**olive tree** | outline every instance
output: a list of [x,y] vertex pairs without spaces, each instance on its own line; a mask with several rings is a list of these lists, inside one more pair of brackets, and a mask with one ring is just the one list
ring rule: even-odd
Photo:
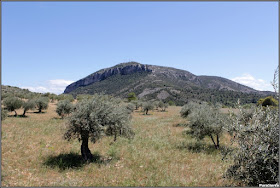
[[161,101],[158,102],[158,107],[162,109],[160,110],[163,111],[164,105],[165,104]]
[[144,102],[143,104],[143,108],[142,108],[146,115],[147,115],[149,110],[153,110],[154,108],[154,107],[153,103],[149,102]]
[[[222,133],[223,124],[223,120],[227,118],[222,114],[220,113],[218,107],[212,106],[209,105],[204,103],[200,104],[197,104],[191,103],[191,109],[187,109],[187,107],[183,107],[185,108],[181,110],[181,116],[183,117],[187,117],[189,121],[190,122],[186,125],[190,128],[190,134],[197,139],[200,140],[204,139],[206,136],[210,137],[216,149],[218,149],[220,145],[220,141],[219,139]],[[216,142],[215,140],[216,137]]]
[[133,131],[131,129],[129,125],[131,117],[130,113],[125,106],[120,103],[120,101],[112,97],[105,95],[94,95],[91,99],[83,100],[75,105],[75,110],[71,114],[68,119],[68,128],[64,136],[64,138],[69,140],[75,138],[82,142],[81,147],[81,152],[83,160],[89,161],[93,158],[88,146],[89,139],[94,143],[99,139],[106,135],[109,136],[115,136],[114,141],[118,135],[123,136],[129,137],[133,135]]
[[168,103],[164,103],[162,110],[162,111],[166,111],[167,107],[168,109],[169,104]]
[[67,99],[65,100],[59,101],[57,105],[56,111],[59,116],[61,116],[62,120],[66,114],[67,115],[71,113],[74,107],[72,103],[68,100]]
[[189,102],[181,108],[181,109],[180,113],[181,117],[186,118],[190,115],[191,111],[199,107],[199,104],[191,101],[192,102]]
[[157,110],[158,110],[160,101],[154,101],[153,104],[154,108]]
[[16,108],[17,109],[18,109],[22,107],[23,101],[20,99],[16,97],[7,97],[9,98],[5,98],[4,101],[4,105],[8,111],[12,112],[13,110],[15,113],[14,117],[15,116],[17,116]]
[[24,110],[22,116],[25,116],[25,113],[29,110],[30,110],[34,109],[36,105],[36,101],[33,99],[29,99],[29,100],[23,103],[23,108]]
[[35,104],[36,102],[36,107],[37,107],[39,111],[37,112],[41,113],[42,111],[43,110],[48,108],[48,106],[49,98],[47,97],[38,97],[40,98],[36,99]]
[[51,101],[51,103],[55,103],[54,102],[57,97],[57,95],[52,93],[48,96]]
[[253,109],[252,115],[248,116],[248,112],[240,106],[238,106],[239,111],[238,115],[231,113],[230,116],[230,122],[227,127],[228,131],[232,136],[232,144],[234,144],[237,149],[229,153],[233,161],[233,166],[232,164],[226,173],[226,177],[242,181],[245,184],[251,186],[257,186],[260,184],[274,184],[279,183],[279,114],[279,110],[275,108],[267,107],[268,108],[260,107]]
[[137,100],[132,100],[131,103],[135,105],[135,110],[139,110],[137,109],[141,106],[140,105],[141,102]]
[[133,112],[135,108],[135,105],[132,103],[128,103],[126,106],[127,109],[131,112]]

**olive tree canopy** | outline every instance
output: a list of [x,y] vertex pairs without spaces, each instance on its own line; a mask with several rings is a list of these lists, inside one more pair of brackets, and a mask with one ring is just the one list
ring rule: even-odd
[[92,155],[88,147],[88,139],[94,143],[103,136],[107,135],[108,136],[114,135],[116,141],[116,138],[118,135],[123,136],[130,137],[134,134],[132,130],[129,125],[131,117],[130,113],[124,105],[118,100],[112,97],[105,95],[94,95],[91,99],[83,100],[76,105],[74,110],[69,117],[68,122],[68,129],[64,136],[68,140],[75,138],[79,139],[79,141],[82,141],[81,152],[83,159],[87,161],[92,160]]

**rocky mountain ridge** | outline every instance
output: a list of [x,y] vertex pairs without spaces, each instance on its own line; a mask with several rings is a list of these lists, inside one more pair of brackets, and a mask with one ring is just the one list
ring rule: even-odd
[[[257,97],[274,94],[272,92],[258,91],[254,89],[235,82],[225,78],[213,76],[197,76],[187,71],[169,67],[142,64],[135,62],[129,62],[127,63],[122,63],[109,68],[102,69],[94,73],[67,86],[64,93],[69,93],[74,95],[81,94],[90,94],[102,92],[108,94],[121,97],[125,97],[130,92],[135,92],[139,98],[157,98],[163,100],[169,100],[186,101],[191,98],[197,98],[196,95],[205,96],[210,100],[215,95],[225,95],[228,93],[233,92],[234,96],[245,95],[251,95]],[[198,93],[195,95],[192,93]],[[178,99],[180,97],[183,99]]]

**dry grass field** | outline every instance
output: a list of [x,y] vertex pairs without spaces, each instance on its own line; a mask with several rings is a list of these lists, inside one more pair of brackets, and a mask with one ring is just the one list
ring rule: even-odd
[[[181,107],[169,107],[166,112],[151,111],[149,115],[145,115],[141,112],[133,112],[132,126],[135,132],[135,136],[133,140],[124,139],[119,137],[115,143],[112,137],[105,137],[94,144],[90,143],[89,146],[95,158],[95,162],[87,164],[82,162],[80,154],[80,144],[77,139],[69,142],[63,139],[66,120],[62,120],[55,112],[56,104],[50,103],[48,109],[43,113],[39,114],[32,111],[27,112],[27,117],[9,117],[2,122],[2,186],[228,186],[233,185],[233,182],[223,178],[224,173],[230,164],[230,161],[223,161],[219,151],[214,149],[210,140],[205,139],[204,144],[197,144],[196,140],[185,134],[183,134],[185,127],[175,125],[185,122],[179,115]],[[220,144],[224,147],[229,146],[229,136],[223,136]],[[19,109],[18,114],[23,113]]]

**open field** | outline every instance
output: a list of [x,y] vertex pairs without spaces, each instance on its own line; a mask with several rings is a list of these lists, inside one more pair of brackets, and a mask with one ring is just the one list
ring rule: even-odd
[[[95,158],[95,162],[84,164],[81,159],[80,152],[80,144],[77,139],[69,142],[63,139],[63,135],[66,129],[65,124],[66,120],[62,120],[55,112],[56,104],[50,103],[46,113],[37,114],[32,111],[27,112],[27,117],[9,117],[2,122],[2,186],[227,186],[234,185],[233,182],[223,178],[224,173],[230,164],[230,161],[223,161],[219,151],[214,149],[210,140],[205,139],[205,144],[196,145],[197,141],[187,135],[183,134],[185,127],[175,126],[186,121],[180,117],[179,111],[182,107],[169,107],[166,112],[150,112],[151,115],[145,115],[141,112],[133,112],[132,126],[135,132],[135,138],[131,140],[119,137],[114,144],[112,137],[105,137],[94,144],[89,143],[89,147]],[[230,140],[228,136],[224,135],[221,139],[221,147],[229,146]],[[18,110],[18,114],[22,114],[22,110]]]

